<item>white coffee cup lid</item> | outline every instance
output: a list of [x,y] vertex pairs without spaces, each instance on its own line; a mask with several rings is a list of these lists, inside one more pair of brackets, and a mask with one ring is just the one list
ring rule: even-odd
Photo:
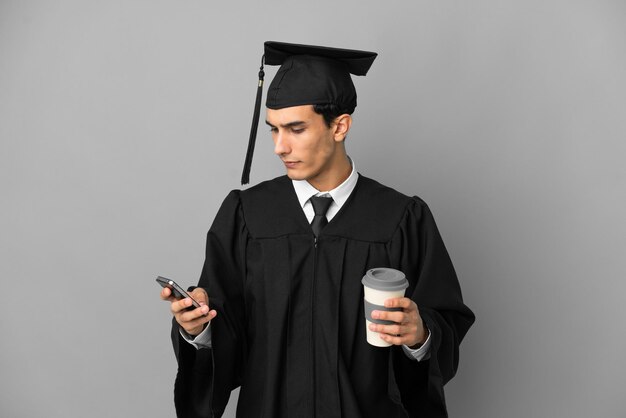
[[380,267],[382,268],[375,268],[368,270],[362,280],[363,285],[376,290],[389,291],[397,291],[406,289],[409,285],[404,273],[396,269]]

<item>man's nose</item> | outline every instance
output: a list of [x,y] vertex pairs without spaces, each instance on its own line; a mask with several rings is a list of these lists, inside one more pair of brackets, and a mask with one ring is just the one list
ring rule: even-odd
[[274,152],[277,155],[281,155],[288,154],[290,151],[289,145],[287,139],[283,133],[279,131],[274,134],[274,141],[275,145]]

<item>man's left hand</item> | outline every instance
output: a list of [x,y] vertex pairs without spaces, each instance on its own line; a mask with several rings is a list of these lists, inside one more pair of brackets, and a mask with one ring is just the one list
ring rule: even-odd
[[372,310],[372,318],[396,322],[391,325],[374,324],[370,324],[370,329],[379,333],[382,339],[394,345],[405,345],[413,349],[419,348],[427,339],[428,335],[428,330],[424,325],[417,306],[411,299],[405,297],[401,298],[393,298],[385,300],[385,307],[390,308],[402,308],[402,311],[386,311]]

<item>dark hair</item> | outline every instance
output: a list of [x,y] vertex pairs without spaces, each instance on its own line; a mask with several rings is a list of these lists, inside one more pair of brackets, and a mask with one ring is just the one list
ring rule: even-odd
[[326,124],[330,129],[333,121],[339,116],[343,114],[353,114],[354,108],[351,109],[343,108],[333,103],[328,103],[326,104],[317,104],[313,105],[313,109],[317,114],[321,114]]

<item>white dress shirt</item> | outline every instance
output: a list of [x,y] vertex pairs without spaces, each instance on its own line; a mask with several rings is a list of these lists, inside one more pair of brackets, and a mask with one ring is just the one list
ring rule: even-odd
[[[357,184],[358,176],[354,162],[351,159],[352,169],[350,176],[342,183],[334,189],[327,191],[320,191],[316,189],[309,183],[305,180],[291,180],[299,202],[310,224],[314,216],[314,211],[310,199],[313,196],[330,196],[333,200],[326,214],[327,220],[330,222],[347,200]],[[197,349],[206,348],[211,348],[211,337],[210,326],[207,326],[201,333],[194,338],[189,335],[181,328],[180,331],[182,337]],[[431,343],[430,332],[426,341],[423,345],[416,349],[412,349],[405,345],[401,346],[408,357],[420,361],[430,358],[429,351]]]

